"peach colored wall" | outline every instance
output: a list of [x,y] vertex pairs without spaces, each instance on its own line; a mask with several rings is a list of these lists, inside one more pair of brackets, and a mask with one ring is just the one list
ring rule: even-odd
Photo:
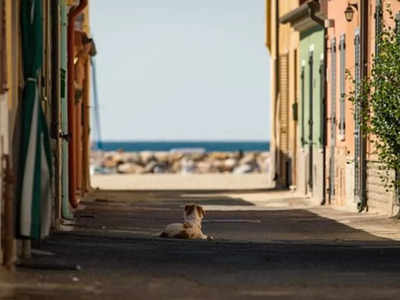
[[[354,206],[352,199],[354,176],[351,172],[354,168],[352,161],[354,158],[354,112],[352,103],[347,100],[345,105],[346,113],[346,123],[345,136],[342,141],[339,137],[339,130],[338,126],[340,118],[340,58],[339,45],[340,37],[343,33],[346,34],[346,68],[354,78],[354,42],[355,30],[360,24],[360,13],[356,10],[352,22],[346,22],[344,15],[344,10],[346,9],[348,1],[336,0],[332,0],[328,2],[328,19],[334,20],[334,26],[328,29],[327,86],[327,114],[328,118],[327,125],[327,159],[326,163],[327,169],[327,184],[329,184],[329,174],[330,140],[331,126],[330,122],[331,108],[331,76],[332,72],[331,65],[330,44],[332,39],[336,37],[336,117],[337,122],[336,124],[335,169],[335,197],[333,204],[339,205]],[[368,4],[369,13],[368,32],[368,42],[369,72],[371,66],[373,55],[375,51],[375,14],[376,0],[370,0]],[[383,0],[383,7],[390,2],[394,15],[400,10],[400,1],[396,0]],[[355,88],[351,80],[346,80],[345,90],[347,95]],[[369,153],[368,159],[372,160],[376,158],[372,153],[374,148],[369,143],[366,148]],[[360,0],[351,2],[357,4],[360,9]],[[385,23],[389,17],[385,14]],[[370,180],[367,177],[367,185]]]
[[[388,189],[380,179],[380,175],[386,175],[379,169],[381,165],[375,153],[373,144],[369,143],[367,145],[367,174],[366,191],[368,207],[372,211],[377,211],[382,212],[390,216],[396,214],[398,210],[398,207],[394,200],[395,196],[393,189]],[[369,72],[371,72],[372,62],[375,49],[375,38],[376,34],[375,29],[375,19],[374,14],[369,14],[369,21],[370,26],[369,35]],[[389,14],[385,12],[387,5],[390,5],[394,16],[400,11],[400,1],[396,0],[382,0],[383,9],[384,13],[383,18],[383,23],[393,26],[394,22],[389,18]],[[370,11],[375,12],[377,0],[370,0]],[[393,171],[389,176],[394,176]]]
[[[345,133],[344,138],[339,138],[340,104],[340,57],[339,46],[341,35],[345,33],[345,68],[354,74],[354,65],[355,61],[354,52],[354,41],[355,31],[359,24],[359,17],[357,11],[355,12],[352,23],[345,20],[344,12],[347,6],[347,1],[338,0],[328,1],[328,19],[333,20],[333,26],[328,29],[327,73],[328,74],[327,83],[327,150],[327,159],[326,163],[327,169],[327,186],[329,186],[329,181],[330,169],[329,160],[331,153],[330,147],[331,145],[331,109],[332,105],[331,80],[332,73],[331,48],[331,42],[335,37],[336,41],[336,126],[335,153],[335,175],[334,179],[335,183],[335,199],[333,203],[340,206],[347,205],[352,205],[352,199],[345,198],[349,193],[350,189],[346,183],[353,181],[352,176],[348,174],[347,170],[349,167],[347,163],[353,159],[354,151],[354,129],[353,106],[349,101],[345,100]],[[353,88],[351,80],[346,80],[345,89],[346,94],[350,92]],[[346,192],[346,185],[349,191]]]

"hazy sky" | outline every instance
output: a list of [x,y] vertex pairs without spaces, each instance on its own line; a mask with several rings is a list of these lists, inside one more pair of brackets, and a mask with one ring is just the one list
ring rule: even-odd
[[265,140],[270,138],[269,85],[269,59],[264,45],[265,19],[265,0],[116,0],[93,0],[91,4],[91,30],[97,46],[98,53],[96,57],[101,119],[103,140]]

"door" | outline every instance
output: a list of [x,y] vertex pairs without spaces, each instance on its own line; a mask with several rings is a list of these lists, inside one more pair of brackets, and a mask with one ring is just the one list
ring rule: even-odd
[[68,143],[69,139],[68,130],[68,121],[67,88],[67,62],[68,58],[67,53],[67,28],[68,22],[66,1],[62,0],[60,5],[61,13],[61,43],[60,47],[61,51],[61,65],[60,70],[61,92],[61,130],[62,144],[61,148],[62,156],[62,168],[61,172],[62,182],[62,217],[65,219],[73,219],[73,215],[70,208],[69,197],[69,175],[68,162],[69,158],[68,153]]

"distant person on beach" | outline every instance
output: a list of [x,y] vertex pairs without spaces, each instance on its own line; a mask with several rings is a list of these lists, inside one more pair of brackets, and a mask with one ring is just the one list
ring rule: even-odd
[[239,155],[239,159],[243,158],[244,154],[242,149],[239,149],[238,153]]

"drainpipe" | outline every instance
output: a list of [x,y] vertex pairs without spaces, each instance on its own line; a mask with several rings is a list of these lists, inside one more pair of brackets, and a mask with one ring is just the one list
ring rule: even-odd
[[0,181],[3,185],[4,217],[3,229],[4,233],[4,243],[3,247],[4,259],[4,264],[7,269],[13,270],[15,261],[14,231],[14,226],[13,201],[13,193],[16,181],[16,179],[12,171],[11,163],[11,159],[9,154],[4,154],[1,158],[1,166],[3,174],[3,179]]
[[[360,76],[362,80],[368,76],[368,17],[368,0],[360,0],[360,26],[361,48],[361,63],[362,63]],[[360,193],[359,197],[360,201],[358,204],[358,211],[361,212],[368,209],[366,195],[366,136],[361,128],[360,151],[360,187]],[[363,110],[365,104],[361,104],[361,110]]]
[[315,5],[319,5],[319,1],[315,1],[310,3],[309,4],[309,15],[312,20],[321,26],[324,30],[324,43],[323,47],[324,51],[323,57],[324,75],[324,96],[322,100],[323,102],[323,125],[324,123],[322,134],[323,134],[322,145],[323,164],[322,177],[323,178],[322,185],[323,194],[322,195],[321,205],[326,205],[326,144],[326,119],[327,111],[326,113],[327,106],[326,108],[327,91],[326,86],[327,88],[327,47],[328,33],[325,27],[325,21],[319,17],[315,15]]
[[75,135],[76,130],[76,126],[78,126],[76,118],[75,103],[74,74],[75,76],[74,67],[74,26],[76,17],[80,14],[87,5],[88,0],[81,0],[78,6],[71,9],[68,16],[68,79],[68,128],[70,139],[68,146],[69,148],[69,187],[69,199],[71,206],[75,208],[79,205],[79,200],[76,195],[77,181],[76,183],[77,173],[76,167],[77,157],[76,148],[78,136]]
[[90,147],[89,141],[90,129],[89,125],[90,123],[90,93],[89,95],[90,87],[90,58],[85,65],[85,76],[83,92],[83,110],[82,115],[83,119],[82,146],[83,152],[82,150],[83,155],[82,160],[82,183],[81,185],[83,193],[87,193],[90,188],[90,176],[89,169],[90,159],[89,155]]

